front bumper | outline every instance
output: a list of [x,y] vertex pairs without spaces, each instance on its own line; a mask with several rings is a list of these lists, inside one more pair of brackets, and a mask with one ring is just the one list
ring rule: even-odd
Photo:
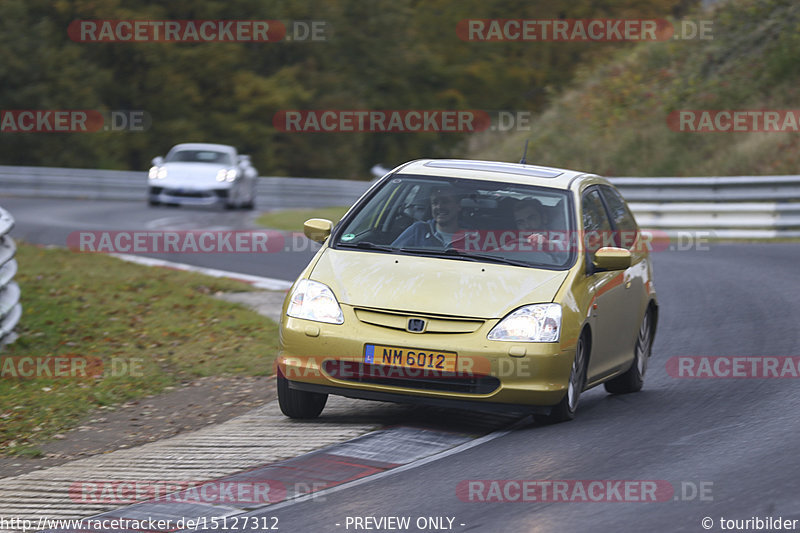
[[[280,333],[281,349],[277,362],[279,372],[290,381],[290,387],[361,398],[397,401],[439,400],[447,403],[492,404],[502,409],[524,406],[530,411],[533,406],[549,407],[558,403],[566,392],[575,349],[574,343],[522,343],[491,341],[485,337],[498,320],[487,320],[475,331],[468,333],[417,333],[361,322],[350,305],[341,305],[345,320],[341,326],[283,316]],[[393,346],[420,350],[457,352],[456,372],[442,373],[399,370],[395,367],[364,364],[366,344]]]
[[192,189],[173,187],[149,187],[148,200],[154,202],[171,204],[192,205],[217,205],[226,203],[228,198],[230,189]]

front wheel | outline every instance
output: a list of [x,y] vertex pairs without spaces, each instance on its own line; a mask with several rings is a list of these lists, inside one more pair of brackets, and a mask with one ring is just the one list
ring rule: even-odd
[[534,415],[534,420],[541,424],[550,424],[572,420],[575,416],[580,396],[584,389],[586,384],[586,374],[588,343],[585,333],[579,339],[576,348],[576,354],[572,365],[567,392],[559,403],[552,408],[549,415]]
[[279,404],[281,410],[285,416],[295,419],[310,419],[318,417],[323,410],[327,401],[328,394],[303,391],[290,388],[289,381],[284,377],[278,374],[277,379],[277,385]]
[[156,206],[160,205],[160,202],[154,198],[158,195],[155,193],[153,188],[148,188],[148,205],[152,206]]
[[650,309],[644,315],[636,340],[634,359],[630,368],[623,374],[605,383],[604,386],[607,392],[614,394],[623,394],[637,392],[642,389],[645,374],[647,366],[651,353],[652,338],[651,315]]

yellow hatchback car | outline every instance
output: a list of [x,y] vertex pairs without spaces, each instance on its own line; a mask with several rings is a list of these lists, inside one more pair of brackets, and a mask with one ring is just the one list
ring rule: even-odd
[[337,224],[321,219],[309,219],[304,226],[306,237],[324,244],[287,293],[280,330],[281,349],[277,362],[279,404],[286,417],[313,418],[321,414],[329,394],[374,400],[532,413],[541,423],[574,419],[581,392],[602,383],[608,392],[618,394],[641,390],[659,315],[648,242],[619,192],[604,178],[574,171],[523,164],[468,160],[418,160],[399,166],[369,188]]

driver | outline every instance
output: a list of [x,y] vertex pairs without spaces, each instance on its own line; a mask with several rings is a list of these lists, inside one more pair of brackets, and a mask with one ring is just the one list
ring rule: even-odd
[[445,248],[452,247],[453,243],[463,239],[464,235],[461,229],[459,219],[461,211],[461,196],[455,188],[450,185],[443,185],[434,187],[430,197],[432,219],[425,221],[416,222],[404,230],[391,245],[395,247],[408,247]]

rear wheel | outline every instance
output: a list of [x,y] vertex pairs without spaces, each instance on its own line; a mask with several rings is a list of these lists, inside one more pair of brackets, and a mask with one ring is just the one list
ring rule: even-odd
[[534,415],[534,420],[541,424],[551,424],[570,420],[574,419],[576,412],[580,396],[585,387],[586,381],[586,371],[588,352],[588,340],[585,332],[579,339],[576,348],[576,354],[572,365],[567,392],[558,404],[552,408],[549,415]]
[[279,404],[281,411],[288,417],[296,419],[309,419],[318,417],[325,407],[328,395],[326,394],[297,390],[289,387],[289,382],[285,377],[278,375],[277,380],[277,384]]
[[634,360],[630,368],[623,374],[605,383],[604,386],[607,392],[614,394],[622,394],[636,392],[640,391],[643,385],[645,373],[651,352],[652,338],[651,313],[649,308],[643,318],[636,340]]

